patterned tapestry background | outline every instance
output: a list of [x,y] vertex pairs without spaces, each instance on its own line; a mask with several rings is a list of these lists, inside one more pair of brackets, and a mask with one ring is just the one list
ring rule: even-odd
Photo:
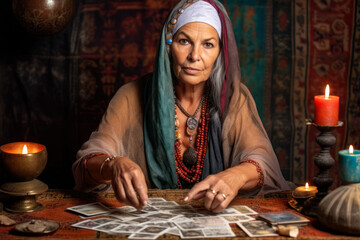
[[[169,10],[177,1],[140,0],[136,1],[110,0],[82,0],[76,3],[76,11],[72,22],[62,32],[49,36],[40,36],[29,34],[22,29],[12,15],[11,1],[3,1],[0,5],[0,99],[0,144],[16,141],[30,141],[42,143],[47,147],[49,155],[47,167],[40,178],[52,188],[71,188],[73,184],[71,168],[77,150],[97,126],[110,99],[119,87],[152,70],[153,62],[161,28]],[[333,132],[338,141],[331,151],[336,163],[331,170],[335,175],[334,187],[341,184],[338,174],[337,151],[346,148],[352,143],[358,150],[360,142],[360,0],[273,0],[223,0],[234,26],[242,71],[242,79],[254,95],[259,112],[279,160],[285,178],[299,185],[311,180],[318,170],[312,159],[321,150],[314,140],[319,131],[305,125],[305,119],[313,117],[314,110],[313,97],[324,93],[326,83],[330,84],[332,94],[340,96],[340,119],[345,124]]]

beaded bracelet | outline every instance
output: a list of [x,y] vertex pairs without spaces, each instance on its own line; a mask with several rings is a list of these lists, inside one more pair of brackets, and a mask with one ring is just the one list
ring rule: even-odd
[[259,180],[258,181],[257,186],[263,186],[264,182],[264,175],[261,168],[260,167],[259,163],[255,161],[250,159],[247,159],[243,161],[239,164],[244,163],[248,163],[253,164],[256,168],[256,172],[257,170]]
[[103,175],[102,172],[103,168],[105,164],[105,163],[109,162],[115,158],[117,157],[112,156],[111,157],[107,157],[102,163],[99,170],[100,176],[101,176],[103,180],[105,180]]

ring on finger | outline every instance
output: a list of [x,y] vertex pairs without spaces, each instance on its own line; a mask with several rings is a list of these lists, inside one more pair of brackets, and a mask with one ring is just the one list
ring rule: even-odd
[[223,193],[221,194],[224,199],[225,200],[226,200],[227,196]]
[[218,194],[217,193],[216,191],[212,189],[211,189],[206,190],[214,195],[214,196]]

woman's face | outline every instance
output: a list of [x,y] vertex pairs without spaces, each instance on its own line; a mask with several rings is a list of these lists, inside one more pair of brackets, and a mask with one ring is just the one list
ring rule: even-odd
[[179,29],[174,36],[172,45],[171,46],[172,64],[172,68],[175,76],[180,83],[195,85],[202,83],[208,80],[210,76],[214,63],[219,55],[220,49],[219,37],[217,31],[211,26],[205,23],[194,22],[186,24]]

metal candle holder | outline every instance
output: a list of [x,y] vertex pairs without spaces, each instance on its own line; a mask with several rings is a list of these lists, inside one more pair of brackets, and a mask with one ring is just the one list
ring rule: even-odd
[[338,125],[334,126],[323,126],[315,124],[311,119],[306,119],[306,125],[312,125],[316,127],[321,133],[316,137],[316,142],[321,146],[321,151],[314,157],[314,161],[319,170],[318,174],[313,178],[314,185],[317,187],[318,191],[314,197],[307,200],[305,202],[301,212],[305,215],[313,217],[317,217],[317,212],[318,206],[320,202],[328,193],[328,188],[333,184],[333,179],[330,174],[329,169],[334,165],[334,160],[331,155],[330,152],[331,147],[336,143],[336,136],[332,135],[331,131],[338,127],[343,126],[343,122],[338,121]]
[[[44,183],[36,178],[41,174],[45,167],[47,162],[47,151],[45,146],[37,143],[27,142],[16,142],[7,144],[0,146],[1,159],[0,164],[1,176],[4,176],[4,182],[0,184],[0,193],[8,196],[9,197],[5,203],[4,201],[4,209],[9,212],[18,213],[38,211],[42,209],[42,205],[36,201],[36,196],[48,190],[48,186]],[[22,155],[20,150],[26,144],[30,152]]]

